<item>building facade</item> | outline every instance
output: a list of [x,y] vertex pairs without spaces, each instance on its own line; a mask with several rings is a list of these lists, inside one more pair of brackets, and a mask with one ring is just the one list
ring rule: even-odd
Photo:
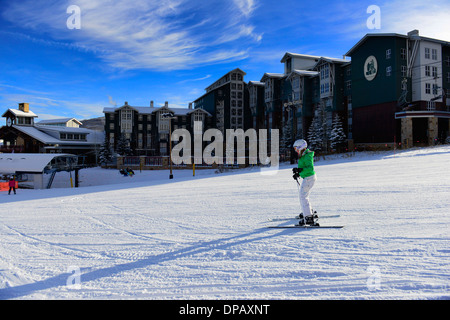
[[205,89],[205,94],[193,101],[195,110],[200,109],[207,111],[212,117],[212,123],[213,127],[219,129],[224,134],[226,129],[241,129],[245,130],[252,127],[252,114],[249,105],[247,85],[244,81],[245,72],[238,68],[229,72],[216,81]]
[[202,109],[193,109],[191,104],[188,108],[170,108],[167,101],[164,106],[159,107],[155,107],[152,100],[149,107],[130,106],[126,101],[123,106],[116,108],[104,108],[105,120],[105,135],[110,147],[120,154],[124,152],[121,148],[120,144],[124,144],[127,150],[125,155],[165,156],[169,154],[170,138],[169,130],[182,129],[187,129],[193,135],[194,121],[202,122],[202,125],[205,130],[211,126],[212,117],[210,113]]
[[410,147],[414,145],[431,145],[439,141],[445,140],[449,133],[449,104],[446,97],[450,83],[450,75],[448,67],[450,66],[449,42],[419,36],[419,32],[415,30],[406,35],[396,34],[368,34],[359,41],[346,55],[352,57],[352,81],[353,138],[355,143],[380,143],[387,144],[400,143],[405,147]]
[[3,140],[3,144],[0,149],[1,152],[32,153],[64,153],[76,155],[84,158],[84,163],[95,164],[97,159],[97,153],[104,139],[103,132],[96,131],[83,128],[79,128],[80,121],[73,119],[58,119],[36,123],[35,120],[38,116],[30,110],[28,103],[19,103],[18,109],[9,109],[1,116],[6,118],[6,126],[0,127],[0,140]]

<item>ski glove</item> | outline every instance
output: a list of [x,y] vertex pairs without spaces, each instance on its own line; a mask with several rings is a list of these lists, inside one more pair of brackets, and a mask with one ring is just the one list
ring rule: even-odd
[[304,169],[300,168],[293,168],[292,170],[294,174],[293,177],[294,180],[297,180],[300,176],[300,172]]

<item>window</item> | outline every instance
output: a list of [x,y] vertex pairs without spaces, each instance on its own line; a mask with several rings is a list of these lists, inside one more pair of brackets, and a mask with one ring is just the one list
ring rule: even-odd
[[433,84],[433,94],[436,95],[438,94],[438,85],[437,84]]
[[446,66],[450,67],[450,56],[446,56],[445,60]]
[[435,78],[437,78],[437,67],[432,67],[432,76]]
[[432,60],[438,60],[437,55],[437,49],[432,49]]
[[351,83],[352,85],[351,80],[347,80],[349,81],[346,81],[346,88],[349,92],[351,89]]
[[407,58],[407,53],[406,48],[401,48],[401,58],[402,60],[406,60]]
[[447,83],[450,83],[450,72],[447,72]]
[[320,72],[321,76],[320,77],[321,80],[329,78],[329,66],[328,64],[325,64],[321,67]]
[[401,66],[401,73],[402,77],[406,77],[407,73],[407,67],[405,66]]
[[141,148],[142,148],[143,144],[143,136],[140,132],[138,135],[138,147]]
[[430,70],[430,66],[425,66],[425,76],[431,76]]
[[110,123],[109,128],[111,129],[109,130],[114,130],[114,123]]
[[425,57],[426,59],[430,59],[430,48],[425,48]]
[[292,68],[292,62],[291,58],[288,58],[286,61],[286,69],[288,73],[291,72]]
[[386,52],[386,59],[390,59],[391,57],[391,49],[387,49]]
[[387,66],[389,67],[386,67],[386,76],[389,76],[387,77],[391,76],[392,71],[392,67],[391,66]]
[[426,83],[425,86],[425,93],[427,94],[431,94],[431,87],[430,83]]

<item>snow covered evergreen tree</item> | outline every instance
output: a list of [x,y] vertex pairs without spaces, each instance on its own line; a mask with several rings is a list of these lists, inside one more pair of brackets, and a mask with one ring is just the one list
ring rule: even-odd
[[120,138],[117,143],[117,146],[116,151],[119,155],[124,156],[131,155],[132,151],[127,140],[123,134],[122,134]]
[[308,144],[308,148],[314,151],[322,151],[323,149],[323,142],[324,136],[323,121],[321,112],[317,112],[314,117],[308,132],[307,138]]
[[345,144],[346,140],[346,136],[343,127],[342,121],[341,121],[339,116],[337,114],[333,120],[332,128],[330,136],[331,148],[336,149],[341,147]]
[[292,148],[293,138],[293,132],[291,123],[288,121],[286,121],[282,129],[282,135],[280,141],[280,150],[283,154],[287,151],[288,151]]
[[111,161],[112,161],[113,155],[113,154],[111,150],[110,144],[107,137],[105,137],[105,140],[103,144],[100,149],[99,154],[99,162],[105,164]]

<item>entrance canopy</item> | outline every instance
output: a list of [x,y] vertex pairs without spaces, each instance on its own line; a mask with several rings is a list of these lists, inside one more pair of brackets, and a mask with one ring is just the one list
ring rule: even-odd
[[22,153],[0,153],[0,174],[30,173],[42,173],[54,170],[54,171],[69,170],[73,169],[77,164],[77,156],[70,154],[44,154]]

